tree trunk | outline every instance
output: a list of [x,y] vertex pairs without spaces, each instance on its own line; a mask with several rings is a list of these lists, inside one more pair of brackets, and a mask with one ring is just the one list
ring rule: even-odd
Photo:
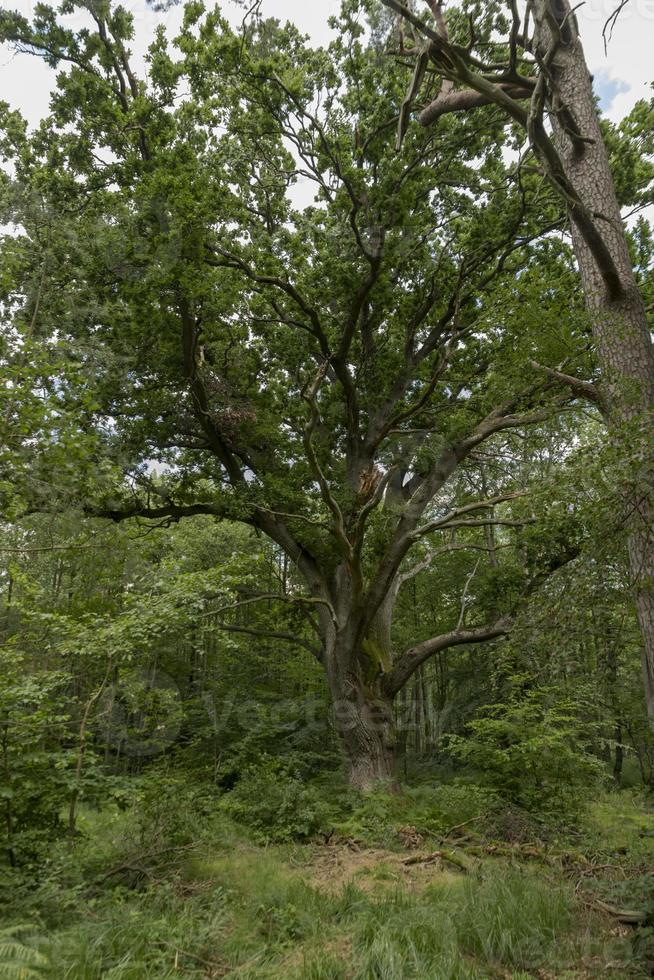
[[396,735],[392,700],[382,691],[382,681],[391,664],[390,630],[395,594],[394,590],[382,606],[363,641],[356,641],[355,617],[348,617],[347,623],[338,634],[333,635],[325,647],[325,665],[332,698],[333,717],[344,747],[349,767],[348,777],[350,785],[359,790],[369,790],[381,784],[394,786]]
[[[552,78],[551,119],[565,174],[600,231],[619,277],[619,289],[611,291],[584,234],[572,215],[572,236],[601,370],[603,408],[616,446],[630,449],[629,468],[634,477],[622,486],[629,540],[629,558],[637,612],[643,638],[642,662],[648,715],[654,725],[654,502],[652,498],[654,479],[654,352],[645,308],[633,271],[620,210],[593,97],[592,83],[576,28],[566,0],[535,0],[533,7],[537,27],[536,42],[543,55],[552,41],[551,12],[563,18],[562,38],[551,67]],[[585,142],[570,139],[570,120]]]
[[376,698],[368,692],[359,692],[359,696],[348,701],[346,710],[340,703],[337,719],[349,763],[348,780],[351,786],[360,790],[370,790],[381,784],[393,787],[395,779],[395,736],[391,703],[380,697]]
[[613,770],[613,778],[617,786],[620,786],[621,782],[624,757],[624,752],[622,744],[623,735],[622,731],[622,727],[619,721],[617,722],[615,732],[615,756]]
[[[654,543],[651,532],[647,536],[644,529],[632,533],[629,547],[631,572],[635,580],[636,596],[636,608],[643,638],[642,659],[642,670],[647,709],[650,724],[654,729]],[[652,513],[651,504],[648,508]]]
[[392,702],[382,694],[379,681],[363,678],[356,663],[342,671],[336,662],[328,673],[328,679],[332,695],[332,709],[335,726],[341,738],[348,764],[348,781],[355,789],[368,790],[380,784],[393,784],[395,768],[395,731]]

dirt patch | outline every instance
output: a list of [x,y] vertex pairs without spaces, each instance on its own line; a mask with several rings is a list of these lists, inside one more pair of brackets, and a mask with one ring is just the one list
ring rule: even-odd
[[439,860],[423,864],[405,865],[407,854],[374,848],[362,848],[355,850],[348,845],[334,844],[315,849],[311,859],[304,870],[304,876],[308,883],[321,890],[333,894],[340,892],[347,883],[352,883],[365,892],[369,893],[402,887],[412,890],[418,890],[435,881],[441,883],[459,881],[462,876]]

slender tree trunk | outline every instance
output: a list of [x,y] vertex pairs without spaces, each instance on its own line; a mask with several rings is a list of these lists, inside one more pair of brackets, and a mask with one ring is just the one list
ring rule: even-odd
[[[612,294],[582,231],[572,216],[572,236],[602,375],[603,408],[616,445],[624,451],[625,442],[630,453],[629,466],[634,475],[622,487],[627,518],[629,559],[637,612],[643,638],[642,664],[648,715],[654,725],[654,349],[642,296],[635,280],[618,202],[593,97],[592,84],[577,31],[566,0],[535,0],[533,7],[537,28],[536,43],[543,54],[552,40],[551,10],[565,17],[562,38],[552,65],[552,124],[565,173],[600,230],[620,279],[620,288]],[[561,110],[564,106],[585,142],[571,140],[569,118]]]
[[624,757],[624,751],[622,745],[623,734],[620,722],[618,721],[616,725],[615,734],[615,739],[616,743],[615,750],[615,755],[613,769],[613,779],[619,787],[621,783]]
[[[6,851],[10,867],[15,868],[17,864],[15,853],[13,847],[13,812],[11,795],[9,793],[5,798],[5,819],[7,846]],[[2,750],[2,766],[5,783],[8,791],[10,788],[10,771],[8,753],[8,748],[9,740],[8,733],[9,731],[7,723],[2,728],[2,737],[0,740],[0,747]]]
[[642,664],[643,682],[650,725],[654,728],[654,584],[654,542],[646,537],[643,532],[633,532],[630,543],[630,562],[632,575],[636,580],[636,608],[643,637]]

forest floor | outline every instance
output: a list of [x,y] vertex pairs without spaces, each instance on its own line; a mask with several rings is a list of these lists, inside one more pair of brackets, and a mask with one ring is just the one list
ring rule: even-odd
[[304,843],[263,844],[223,814],[196,827],[195,838],[151,827],[146,847],[134,811],[83,812],[80,839],[70,860],[56,860],[35,891],[18,896],[10,920],[33,923],[33,934],[23,941],[46,957],[39,976],[77,980],[134,980],[185,977],[254,980],[432,980],[557,978],[646,977],[654,975],[654,809],[631,793],[613,794],[593,804],[573,833],[549,840],[527,839],[527,828],[515,814],[505,820],[502,835],[474,819],[440,837],[408,825],[388,825],[356,834],[348,833],[352,822]]

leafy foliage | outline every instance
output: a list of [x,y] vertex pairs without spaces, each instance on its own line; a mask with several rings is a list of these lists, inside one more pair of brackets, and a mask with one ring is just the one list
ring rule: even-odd
[[294,769],[292,763],[285,763],[263,756],[256,766],[250,766],[242,772],[236,786],[223,800],[222,809],[234,820],[252,828],[257,839],[278,841],[301,840],[314,836],[318,831],[325,830],[329,816],[329,809],[317,790],[303,780],[301,773]]
[[12,926],[0,930],[0,976],[5,980],[29,980],[44,976],[43,971],[48,964],[47,958],[39,951],[22,941],[21,937],[32,930],[30,926]]
[[503,702],[487,706],[477,718],[469,723],[467,736],[451,735],[448,740],[449,751],[479,772],[481,779],[505,798],[543,815],[566,815],[583,805],[583,792],[600,782],[605,774],[601,762],[583,749],[589,733],[580,720],[573,700],[562,700],[554,690],[529,689],[529,678],[512,678],[514,688],[526,687],[523,696],[512,694]]

